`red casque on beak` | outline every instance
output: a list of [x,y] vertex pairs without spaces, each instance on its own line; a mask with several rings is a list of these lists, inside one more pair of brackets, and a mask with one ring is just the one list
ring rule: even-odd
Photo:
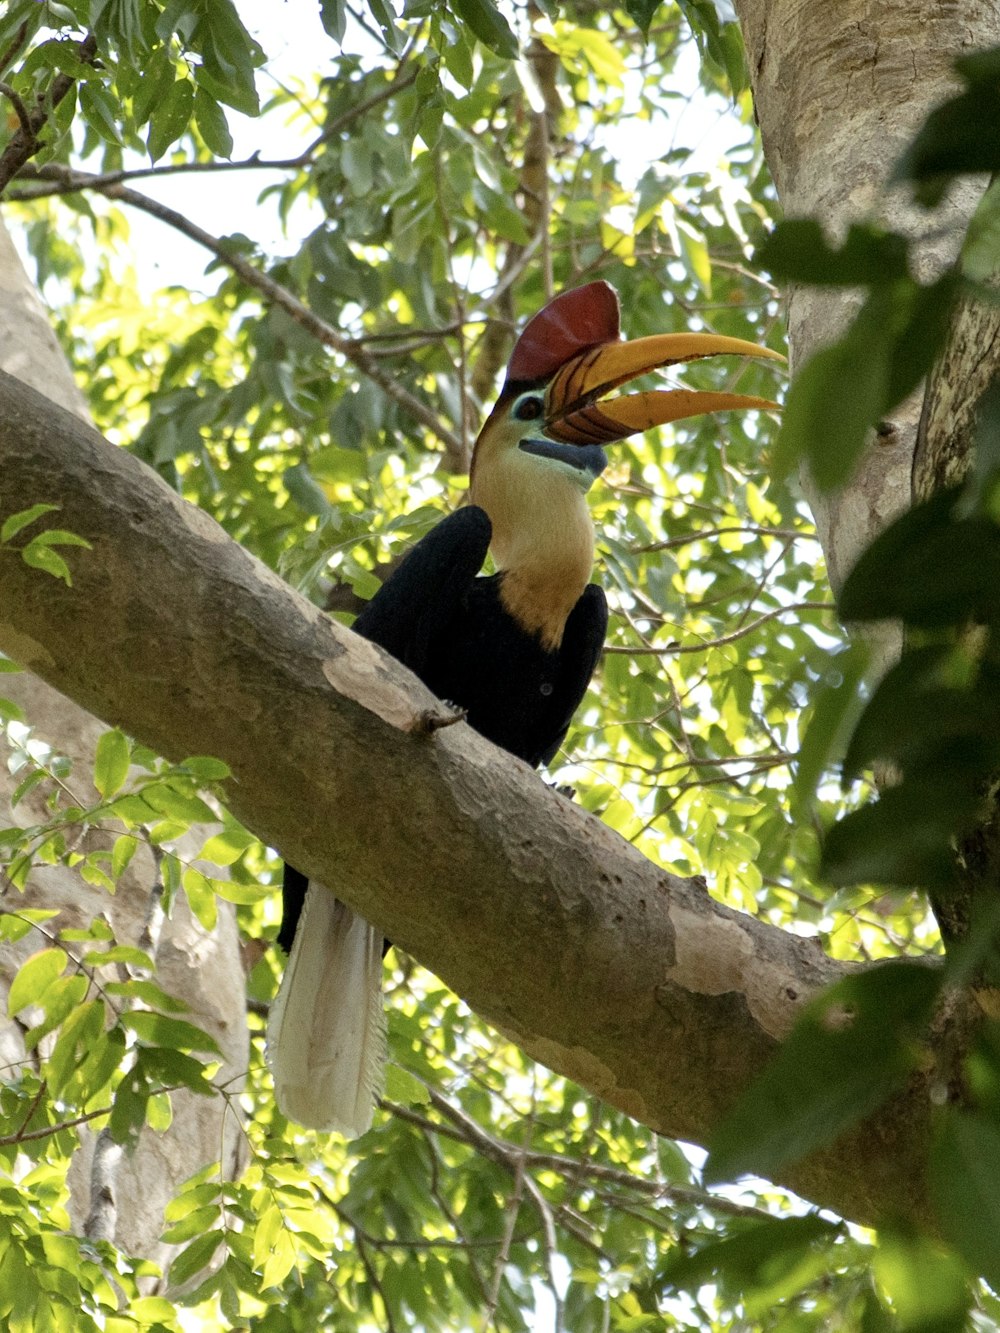
[[745,340],[706,333],[677,333],[643,337],[630,342],[614,341],[589,347],[561,365],[546,388],[544,434],[552,440],[575,445],[606,444],[678,419],[723,410],[777,409],[779,405],[763,398],[720,392],[682,389],[656,390],[611,397],[605,396],[641,375],[668,366],[717,355],[736,355],[785,361],[779,353]]

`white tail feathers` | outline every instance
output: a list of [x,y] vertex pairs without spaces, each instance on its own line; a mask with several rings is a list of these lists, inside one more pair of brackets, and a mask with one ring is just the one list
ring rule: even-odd
[[381,988],[383,935],[320,884],[310,884],[279,991],[271,1007],[266,1042],[267,1061],[273,1075],[277,1105],[288,1118],[308,1127],[355,1137],[370,1128],[375,1101],[382,1089],[386,1056],[385,1016]]

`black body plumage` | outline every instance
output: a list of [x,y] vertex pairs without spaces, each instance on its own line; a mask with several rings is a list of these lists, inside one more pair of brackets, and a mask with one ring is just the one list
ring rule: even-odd
[[[582,699],[602,651],[608,618],[606,599],[600,586],[588,584],[568,617],[560,647],[547,651],[536,633],[526,631],[499,600],[502,575],[480,576],[491,539],[491,523],[485,511],[471,504],[449,515],[421,540],[356,619],[354,630],[382,647],[414,672],[434,694],[465,709],[469,724],[484,737],[534,766],[552,760]],[[283,891],[283,920],[278,942],[289,951],[307,886],[307,877],[286,864]]]

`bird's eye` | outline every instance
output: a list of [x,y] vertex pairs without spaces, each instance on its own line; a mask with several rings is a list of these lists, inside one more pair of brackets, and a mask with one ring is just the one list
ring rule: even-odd
[[525,394],[516,403],[513,414],[516,419],[522,421],[536,420],[542,417],[544,413],[544,398],[538,394]]

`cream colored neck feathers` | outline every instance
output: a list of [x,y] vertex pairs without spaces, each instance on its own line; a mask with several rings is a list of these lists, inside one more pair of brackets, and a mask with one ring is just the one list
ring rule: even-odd
[[562,466],[526,453],[499,440],[481,439],[470,486],[470,501],[486,511],[493,527],[491,548],[498,570],[503,573],[500,597],[505,608],[528,631],[538,633],[546,650],[560,647],[567,618],[590,579],[594,555],[594,531],[584,487]]

